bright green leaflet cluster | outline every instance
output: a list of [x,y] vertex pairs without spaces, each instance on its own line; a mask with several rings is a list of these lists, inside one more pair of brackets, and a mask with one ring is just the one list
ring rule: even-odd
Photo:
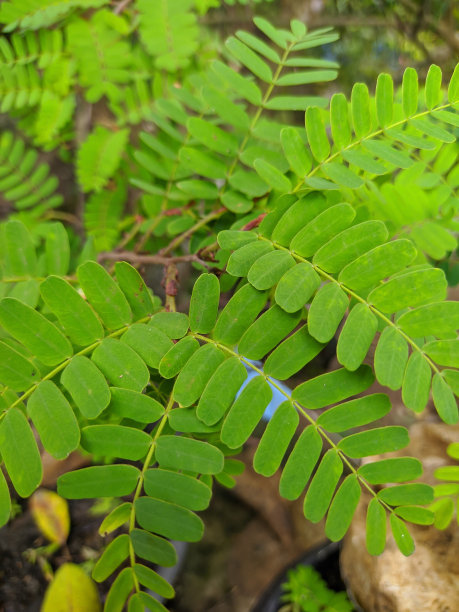
[[[434,487],[434,495],[436,499],[430,507],[435,515],[435,527],[439,529],[446,529],[451,523],[456,512],[456,519],[459,523],[458,503],[459,489],[459,466],[457,465],[444,466],[437,469],[434,474],[436,478],[442,482]],[[447,447],[446,451],[448,455],[457,462],[459,459],[459,443],[452,443]]]
[[283,594],[281,598],[282,602],[287,602],[280,608],[279,612],[352,612],[353,608],[345,592],[336,592],[328,588],[326,583],[318,572],[312,566],[298,565],[287,572],[287,580],[282,585]]
[[[363,488],[371,497],[367,518],[367,548],[374,555],[384,551],[388,514],[392,533],[402,553],[411,554],[415,547],[405,523],[431,524],[436,520],[433,488],[415,481],[422,475],[422,462],[407,456],[360,464],[359,459],[403,449],[409,440],[406,428],[377,424],[391,409],[389,397],[379,392],[360,397],[377,380],[389,389],[401,389],[406,407],[422,413],[431,393],[440,418],[449,425],[458,421],[459,306],[446,299],[447,282],[443,270],[431,266],[456,248],[457,214],[456,113],[459,94],[458,68],[444,93],[440,68],[433,66],[420,92],[415,71],[407,68],[401,90],[395,93],[390,75],[380,75],[373,99],[364,84],[355,85],[349,102],[341,93],[330,99],[303,95],[304,88],[335,79],[337,65],[304,53],[337,39],[329,27],[311,33],[294,19],[289,30],[277,29],[261,17],[254,20],[260,35],[240,31],[226,42],[227,50],[242,67],[239,71],[215,58],[208,70],[186,75],[180,88],[162,74],[147,72],[146,56],[164,73],[186,63],[196,48],[171,30],[166,46],[159,30],[153,46],[135,46],[128,18],[103,9],[84,14],[85,3],[61,2],[61,11],[26,12],[9,1],[9,25],[28,30],[0,43],[3,82],[11,85],[1,107],[15,118],[19,127],[41,144],[38,117],[56,113],[41,95],[55,70],[61,76],[59,101],[72,100],[77,81],[88,104],[104,100],[115,117],[113,124],[97,125],[78,146],[76,173],[85,202],[84,224],[96,244],[74,249],[75,237],[59,222],[37,222],[59,205],[56,184],[33,150],[6,132],[1,139],[0,189],[22,214],[0,227],[0,455],[17,494],[27,498],[41,482],[42,467],[32,425],[45,449],[59,460],[80,447],[107,462],[63,475],[57,489],[67,498],[128,497],[101,524],[102,534],[125,528],[108,546],[94,569],[93,578],[102,582],[129,561],[116,577],[104,607],[119,611],[128,599],[129,610],[165,610],[142,587],[171,598],[174,589],[141,561],[173,566],[176,552],[167,539],[197,541],[204,527],[197,513],[209,505],[213,480],[230,487],[244,465],[234,458],[260,422],[273,394],[269,382],[286,397],[263,432],[254,459],[254,470],[268,478],[280,469],[280,494],[287,499],[303,498],[305,517],[315,523],[326,517],[326,536],[340,540],[349,527]],[[198,269],[211,268],[195,280],[188,314],[167,311],[127,261],[137,262],[141,251],[157,253],[162,262],[182,249],[187,244]],[[337,336],[338,369],[303,382],[288,394],[277,383],[298,373]],[[155,19],[156,3],[134,2],[131,13],[139,18],[139,38],[146,40],[145,28],[162,28],[167,22]],[[73,118],[58,125],[46,147],[63,146],[73,129]],[[120,222],[129,188],[143,191],[134,214]],[[10,500],[3,472],[0,479],[0,523],[9,520]],[[114,246],[127,250],[109,273],[98,261]],[[130,122],[151,121],[133,149]],[[284,111],[302,113],[305,128],[284,122]],[[66,15],[64,31],[41,29]],[[95,61],[94,40],[99,40],[107,61]],[[36,89],[21,79],[23,71],[38,78]],[[257,374],[236,398],[249,368]],[[195,35],[195,18],[185,18],[186,31]],[[232,289],[230,300],[220,309],[220,294]],[[373,360],[367,355],[372,342],[377,342]],[[191,11],[191,2],[181,2],[180,11]],[[120,241],[121,222],[128,234]]]

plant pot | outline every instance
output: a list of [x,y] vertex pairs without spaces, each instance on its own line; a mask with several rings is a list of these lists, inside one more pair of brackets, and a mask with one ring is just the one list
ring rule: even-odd
[[[295,561],[287,567],[275,578],[259,600],[252,609],[251,612],[277,612],[281,606],[282,585],[286,580],[287,571],[299,565],[313,566],[319,572],[329,588],[336,591],[342,591],[347,589],[341,577],[339,561],[340,543],[334,543],[326,542],[303,554]],[[357,612],[364,612],[355,602],[351,596],[350,598]]]

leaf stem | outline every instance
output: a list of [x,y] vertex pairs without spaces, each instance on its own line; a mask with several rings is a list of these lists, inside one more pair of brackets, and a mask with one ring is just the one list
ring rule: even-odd
[[393,124],[375,131],[359,139],[352,142],[345,147],[333,153],[326,159],[318,164],[305,176],[301,180],[292,191],[292,193],[298,192],[304,184],[306,180],[315,174],[325,165],[340,156],[344,152],[349,150],[361,144],[367,140],[369,140],[378,136],[393,128],[405,125],[410,120],[419,118],[430,114],[435,111],[442,110],[450,107],[453,105],[449,103],[444,105],[431,109],[403,119]]
[[310,264],[319,275],[340,287],[344,292],[369,308],[372,312],[389,326],[395,329],[406,341],[410,345],[412,349],[418,351],[424,358],[435,373],[441,373],[435,364],[414,341],[393,322],[390,318],[385,315],[373,305],[368,302],[355,292],[313,263],[285,247],[265,237],[258,235],[258,239],[271,243],[275,249],[286,251],[295,259],[300,262],[305,262]]
[[[137,485],[133,497],[129,519],[129,536],[135,527],[135,501],[139,498],[143,488],[146,471],[149,467],[153,457],[157,440],[165,426],[170,412],[172,410],[174,402],[172,393],[165,408],[165,412],[162,417],[153,437],[142,467]],[[129,544],[129,554],[131,567],[134,571],[135,559],[135,553],[131,538]],[[134,585],[137,592],[141,591],[140,590],[139,582],[133,570]]]

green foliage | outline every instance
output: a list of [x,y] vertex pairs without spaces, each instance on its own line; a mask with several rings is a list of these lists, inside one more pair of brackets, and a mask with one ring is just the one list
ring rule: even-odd
[[4,31],[10,31],[19,27],[25,30],[29,29],[34,30],[41,28],[45,28],[60,20],[70,12],[79,8],[83,9],[99,7],[107,3],[107,0],[64,0],[56,2],[55,0],[32,0],[25,4],[17,0],[12,0],[3,3],[0,12],[0,23],[6,24]]
[[[399,91],[388,74],[379,75],[374,97],[363,83],[354,85],[350,100],[338,92],[329,100],[315,95],[317,85],[335,79],[337,64],[306,54],[338,38],[330,28],[310,32],[296,19],[284,30],[256,17],[257,35],[240,30],[226,42],[229,64],[211,56],[204,67],[196,60],[199,38],[196,11],[205,11],[209,3],[136,1],[121,14],[96,9],[104,2],[63,2],[50,6],[4,2],[0,14],[13,34],[0,40],[0,87],[5,88],[1,109],[15,126],[0,138],[0,191],[20,214],[0,226],[0,454],[16,493],[27,498],[41,482],[42,470],[35,434],[46,451],[60,460],[79,447],[100,463],[60,476],[57,490],[67,498],[126,497],[101,524],[102,534],[122,528],[94,568],[93,578],[102,581],[117,573],[107,597],[106,610],[160,608],[141,587],[170,598],[174,589],[142,562],[173,566],[177,554],[168,540],[199,541],[204,525],[197,513],[208,506],[214,481],[230,488],[243,465],[233,458],[259,425],[275,390],[285,398],[263,431],[252,465],[264,477],[280,472],[280,494],[287,499],[303,498],[304,516],[315,523],[323,518],[329,539],[341,540],[350,524],[363,489],[371,495],[367,518],[367,549],[379,555],[385,547],[387,515],[401,553],[412,554],[414,544],[405,523],[445,525],[450,521],[453,489],[435,489],[414,481],[422,475],[422,462],[406,456],[361,463],[357,460],[403,449],[410,441],[405,427],[380,425],[392,407],[386,393],[366,393],[374,381],[401,393],[406,408],[420,414],[431,395],[440,419],[449,424],[458,422],[458,304],[446,300],[447,276],[432,264],[456,250],[457,215],[456,114],[459,72],[455,70],[445,94],[440,69],[434,65],[420,91],[416,71],[408,68]],[[58,211],[57,182],[36,150],[14,135],[17,131],[64,163],[74,157],[78,205]],[[291,392],[277,382],[296,375],[336,338],[338,369],[297,382]],[[174,312],[178,264],[185,261],[203,273],[193,280],[188,312]],[[137,268],[164,265],[165,304],[151,293]],[[6,482],[0,476],[0,521],[8,521],[11,503]],[[75,223],[75,232],[50,219],[55,216]],[[82,244],[77,235],[83,229],[90,239]],[[454,469],[438,474],[454,481]]]
[[350,612],[354,609],[345,592],[337,592],[329,589],[326,583],[321,576],[312,566],[299,565],[287,572],[287,580],[282,585],[283,594],[280,600],[286,604],[280,608],[280,612]]
[[[458,503],[459,487],[459,466],[455,465],[441,467],[435,470],[434,476],[442,482],[434,487],[434,491],[435,501],[429,506],[429,510],[434,513],[434,524],[437,529],[446,529],[451,523],[456,512],[456,519],[459,523]],[[453,443],[447,447],[446,451],[449,456],[457,462],[459,459],[459,444]],[[453,375],[452,380],[458,378]],[[455,388],[457,392],[457,386]]]

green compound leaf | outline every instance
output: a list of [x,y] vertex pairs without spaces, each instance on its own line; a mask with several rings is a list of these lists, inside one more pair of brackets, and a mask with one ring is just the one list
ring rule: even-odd
[[189,325],[188,317],[184,313],[172,312],[158,312],[152,318],[149,324],[159,329],[171,339],[178,339],[183,337],[187,333]]
[[254,163],[254,168],[263,181],[264,181],[272,188],[283,193],[289,192],[292,188],[290,180],[279,170],[274,166],[263,159],[256,159]]
[[378,122],[380,127],[383,128],[390,124],[392,120],[393,110],[393,84],[392,77],[388,74],[383,73],[378,76],[375,95],[376,97],[376,111]]
[[390,524],[393,536],[398,547],[401,553],[405,556],[409,556],[413,553],[415,549],[415,545],[413,540],[404,522],[398,517],[395,514],[391,513],[390,518]]
[[77,499],[105,497],[118,497],[128,495],[133,491],[136,485],[140,471],[133,466],[127,465],[115,465],[93,466],[66,473],[59,477],[57,482],[58,494],[68,499]]
[[320,248],[314,256],[313,263],[328,272],[338,272],[345,266],[357,258],[371,249],[380,245],[388,238],[388,232],[386,226],[381,221],[366,221],[345,230],[333,238],[327,243]]
[[249,437],[262,417],[265,410],[272,398],[272,391],[265,379],[261,376],[257,376],[250,381],[244,388],[241,393],[232,406],[223,424],[221,432],[221,441],[230,448],[237,448],[246,442]]
[[359,467],[358,471],[359,475],[366,479],[371,484],[382,484],[394,482],[403,482],[413,480],[419,478],[422,474],[422,464],[418,459],[406,457],[400,458],[391,458],[377,461],[365,464]]
[[370,101],[368,89],[366,85],[362,83],[355,83],[352,89],[351,98],[351,108],[354,131],[356,135],[359,139],[365,136],[369,133],[371,127],[370,106]]
[[118,575],[112,585],[105,601],[105,610],[112,612],[122,612],[125,602],[134,586],[134,578],[132,569],[129,567],[125,567]]
[[339,149],[343,149],[348,146],[351,140],[351,132],[348,117],[348,104],[346,98],[341,92],[333,95],[330,102],[330,115],[331,129],[334,142]]
[[117,329],[130,323],[132,318],[131,310],[128,302],[122,291],[105,269],[98,264],[92,261],[88,261],[78,267],[77,272],[78,279],[87,299],[91,305],[99,315],[105,325],[110,329]]
[[4,252],[2,253],[4,260],[2,263],[5,275],[22,277],[23,276],[32,276],[36,275],[37,269],[37,262],[35,248],[30,233],[23,223],[17,220],[9,220],[4,225],[3,230]]
[[343,471],[343,464],[341,459],[336,450],[330,449],[324,455],[310,484],[304,500],[304,514],[307,519],[314,523],[319,522],[325,515],[330,504],[334,492]]
[[267,242],[258,240],[258,241],[249,243],[241,247],[230,256],[227,265],[227,272],[234,276],[243,277],[247,275],[251,267],[256,261],[259,258],[273,250],[272,245]]
[[420,352],[416,351],[410,357],[405,371],[402,388],[402,399],[406,407],[418,413],[423,411],[428,402],[431,382],[431,368]]
[[132,460],[139,460],[147,453],[151,443],[151,439],[149,435],[144,432],[134,428],[120,425],[102,424],[88,426],[83,428],[81,434],[82,438],[81,443],[84,449],[93,454]]
[[142,359],[126,344],[113,338],[106,338],[95,350],[92,356],[93,361],[110,382],[112,385],[117,386],[135,391],[142,391],[148,383],[150,376],[148,369]]
[[150,314],[154,311],[154,306],[152,298],[148,289],[138,271],[129,264],[125,262],[117,262],[115,265],[115,272],[117,281],[129,304],[135,319],[138,319]]
[[80,346],[87,346],[103,338],[104,334],[103,327],[94,312],[88,304],[71,285],[61,278],[54,276],[50,276],[40,284],[40,292],[43,299],[50,310],[55,313],[66,333],[74,343]]
[[431,486],[421,483],[413,483],[384,488],[378,494],[378,498],[382,500],[386,503],[392,506],[407,505],[405,504],[425,505],[433,502],[434,496],[433,489]]
[[233,356],[221,363],[215,372],[211,377],[202,394],[197,407],[197,417],[209,426],[216,424],[225,414],[229,408],[241,386],[247,377],[247,373],[246,369],[239,359],[240,358]]
[[163,538],[139,529],[132,529],[130,536],[136,554],[143,559],[164,567],[173,567],[177,562],[177,555],[174,546],[168,541]]
[[98,191],[104,187],[108,181],[115,173],[120,163],[122,155],[126,147],[129,131],[125,129],[116,131],[110,131],[99,124],[79,148],[77,156],[77,171],[78,181],[81,186],[83,192],[94,190]]
[[198,349],[188,360],[179,374],[174,385],[173,394],[174,399],[182,406],[186,407],[190,406],[198,400],[209,380],[216,370],[219,365],[223,362],[225,357],[222,351],[212,344],[206,344]]
[[351,311],[346,321],[339,337],[337,348],[337,355],[338,361],[350,371],[356,370],[362,363],[370,347],[377,330],[378,324],[378,320],[366,304],[358,303]]
[[231,36],[226,42],[225,45],[229,50],[239,61],[242,64],[256,76],[267,83],[271,83],[273,78],[272,72],[268,65],[253,51],[242,42]]
[[97,582],[102,582],[110,576],[129,555],[129,545],[130,539],[128,534],[121,534],[113,540],[106,548],[94,567],[92,574],[92,578]]
[[189,315],[191,331],[199,333],[209,333],[215,325],[218,313],[218,309],[220,294],[220,287],[218,279],[214,274],[202,274],[194,284],[190,302]]
[[418,76],[416,70],[410,67],[405,69],[403,76],[402,89],[402,104],[405,117],[408,117],[416,113],[418,102]]
[[304,257],[310,257],[314,255],[320,247],[326,243],[340,232],[350,226],[355,216],[355,210],[348,204],[337,204],[320,213],[298,232],[293,238],[290,243],[290,250]]
[[233,296],[225,307],[221,312],[217,321],[213,334],[215,340],[229,346],[234,346],[239,341],[241,337],[266,304],[268,297],[268,293],[259,291],[248,284],[238,290]]
[[218,242],[219,246],[223,249],[235,250],[249,243],[257,240],[257,235],[253,232],[249,231],[229,230],[224,230],[218,233]]
[[391,404],[387,395],[380,393],[359,398],[334,407],[321,414],[317,420],[317,424],[327,431],[332,432],[343,432],[353,428],[371,423],[381,418],[390,412]]
[[[319,192],[314,192],[298,200],[292,204],[291,201],[285,201],[289,208],[286,209],[280,206],[273,214],[278,213],[274,221],[275,226],[272,233],[272,240],[284,246],[288,246],[293,238],[298,232],[298,228],[303,227],[311,221],[328,207],[328,205],[324,197]],[[283,198],[294,198],[288,195]]]
[[194,353],[198,350],[200,345],[196,339],[189,336],[186,336],[170,348],[166,354],[164,355],[159,363],[159,372],[162,377],[168,379],[175,377],[182,369]]
[[391,279],[373,290],[368,297],[368,301],[373,304],[380,310],[386,313],[392,313],[407,307],[414,307],[442,300],[446,297],[447,282],[443,270],[432,268],[428,268],[409,272]]
[[30,397],[28,404],[28,411],[45,449],[54,457],[58,459],[64,459],[79,446],[80,438],[80,432],[77,420],[69,403],[57,386],[50,379],[41,382]]
[[177,408],[168,414],[168,425],[175,431],[183,433],[191,433],[195,434],[204,433],[209,433],[219,431],[220,427],[218,424],[215,426],[208,426],[205,424],[197,417],[195,408]]
[[136,519],[140,526],[149,531],[176,540],[192,542],[198,541],[202,538],[204,527],[202,520],[196,515],[188,509],[160,500],[147,497],[140,497],[135,502]]
[[459,414],[457,402],[450,387],[438,371],[433,377],[432,390],[432,394],[435,407],[441,419],[446,423],[450,425],[456,424],[459,419]]
[[380,140],[369,140],[364,141],[363,145],[368,152],[384,161],[385,161],[397,167],[404,169],[409,168],[414,162],[408,154],[393,147]]
[[349,298],[339,285],[334,283],[327,283],[319,289],[310,306],[308,316],[308,325],[310,334],[318,341],[324,343],[328,343],[333,337],[349,305]]
[[24,391],[35,383],[38,376],[38,372],[31,362],[14,349],[3,342],[0,342],[0,378],[3,384],[15,391]]
[[408,445],[409,441],[408,431],[404,427],[398,426],[387,426],[357,433],[349,436],[340,441],[338,445],[338,449],[348,456],[354,458],[358,458],[370,456],[398,450]]
[[179,158],[183,165],[190,169],[192,169],[198,174],[207,178],[214,179],[223,179],[227,173],[226,165],[217,159],[198,150],[192,147],[184,147],[180,149]]
[[435,477],[440,480],[459,481],[459,466],[444,466],[446,467],[437,468],[434,473]]
[[51,323],[41,314],[14,298],[7,297],[0,300],[0,323],[8,333],[21,343],[44,364],[53,366],[68,358],[72,355],[72,348],[69,342],[56,326]]
[[406,333],[414,338],[424,336],[433,335],[441,338],[450,335],[452,330],[457,330],[459,327],[459,302],[453,301],[444,301],[419,307],[404,314],[397,320],[397,325]]
[[173,587],[161,576],[149,568],[141,564],[136,563],[134,566],[134,571],[140,583],[148,589],[161,596],[161,597],[170,598],[174,597],[175,593]]
[[10,517],[11,511],[11,502],[9,490],[8,485],[2,472],[0,470],[0,526],[4,526],[8,521]]
[[396,390],[402,386],[405,369],[408,359],[408,346],[406,341],[396,329],[388,325],[383,331],[376,347],[374,359],[374,366],[376,377],[379,383],[391,389]]
[[46,236],[45,250],[46,256],[47,268],[48,274],[64,275],[68,272],[70,257],[70,251],[69,238],[66,230],[62,223],[58,222],[50,223]]
[[305,119],[306,131],[310,148],[314,157],[318,162],[322,162],[329,156],[330,150],[330,145],[325,128],[320,110],[318,107],[309,107],[306,111]]
[[257,259],[250,269],[247,276],[248,281],[258,290],[264,290],[269,289],[275,285],[288,270],[295,266],[295,261],[291,255],[284,251],[275,250],[264,255]]
[[253,467],[256,472],[267,477],[271,476],[279,469],[281,462],[294,435],[299,423],[299,414],[290,401],[286,401],[279,406],[273,416],[270,420],[263,434],[253,459]]
[[125,502],[118,506],[107,515],[102,522],[98,530],[100,535],[104,536],[112,532],[117,529],[128,521],[131,513],[132,504],[129,502]]
[[416,255],[416,250],[411,241],[402,239],[389,242],[373,249],[362,255],[342,269],[339,275],[339,281],[351,289],[358,290],[373,286],[380,281],[402,270],[413,261]]
[[305,146],[297,130],[293,127],[287,127],[281,130],[281,142],[284,154],[292,171],[299,177],[305,177],[312,167],[312,161],[308,151]]
[[127,389],[111,387],[110,411],[120,417],[131,419],[140,423],[153,423],[163,416],[165,411],[163,406],[156,400],[144,394]]
[[285,340],[270,354],[265,363],[264,370],[266,374],[279,380],[284,380],[291,377],[300,370],[316,356],[326,345],[317,342],[308,332],[305,325]]
[[246,331],[239,342],[238,349],[241,354],[250,359],[261,359],[295,328],[299,321],[301,316],[301,312],[293,313],[287,313],[278,306],[275,305],[262,314]]
[[[360,187],[364,184],[362,179],[354,173],[354,172],[344,165],[336,162],[328,162],[321,167],[324,173],[330,180],[334,182],[329,184],[323,183],[324,188],[335,189],[334,183],[352,189],[356,189]],[[320,181],[324,179],[311,177],[306,182],[313,187],[317,181],[317,185],[320,189]]]
[[279,281],[275,293],[275,301],[285,311],[291,313],[298,311],[304,306],[319,286],[321,282],[320,278],[309,262],[302,262],[289,269],[282,277]]
[[292,394],[292,398],[308,409],[318,409],[338,402],[358,394],[369,388],[374,383],[374,377],[371,367],[363,365],[355,371],[351,372],[343,368],[321,375],[303,383],[294,389]]
[[434,341],[424,344],[423,351],[437,363],[441,365],[459,368],[459,341],[455,339]]
[[366,545],[368,552],[372,555],[379,555],[385,550],[386,536],[386,530],[387,522],[386,511],[377,498],[372,498],[368,506],[366,521]]
[[433,524],[435,520],[435,516],[434,512],[425,508],[421,508],[417,506],[403,506],[395,509],[395,514],[401,518],[409,522],[421,525],[429,525]]
[[96,418],[108,405],[110,401],[110,391],[105,378],[101,372],[91,360],[81,355],[77,355],[72,358],[64,370],[61,376],[61,383],[70,394],[73,400],[84,416],[89,419]]
[[46,236],[45,253],[46,253],[47,269],[48,273],[62,276],[68,273],[70,257],[70,251],[69,238],[66,229],[59,221],[55,223],[51,223]]
[[303,430],[288,458],[280,479],[279,490],[282,497],[289,500],[297,499],[303,491],[319,459],[323,443],[322,438],[313,424]]
[[350,474],[344,480],[333,499],[327,517],[325,528],[325,532],[328,538],[333,541],[338,541],[342,539],[346,533],[350,525],[361,495],[361,488],[355,474]]
[[204,474],[217,474],[223,470],[224,462],[224,458],[222,452],[217,448],[209,443],[189,438],[167,435],[163,435],[156,441],[156,458],[159,464],[163,468],[177,470],[182,470]]
[[211,150],[226,156],[236,156],[238,148],[238,140],[232,134],[205,120],[198,117],[191,117],[187,123],[188,131],[197,141],[206,146]]
[[209,504],[211,496],[211,489],[205,484],[197,479],[187,475],[157,468],[148,470],[145,473],[144,488],[147,495],[165,501],[170,502],[189,509],[197,511],[206,509]]
[[174,345],[171,339],[157,327],[150,325],[135,323],[125,332],[121,338],[122,342],[125,343],[135,351],[148,366],[157,369],[161,360],[164,356]]
[[0,424],[0,452],[10,479],[17,493],[22,497],[29,497],[40,484],[42,477],[42,464],[34,435],[23,413],[15,408],[10,408]]
[[[167,608],[162,604],[158,600],[148,593],[144,591],[139,591],[139,592],[131,596],[130,603],[134,598],[136,601],[136,605],[139,604],[139,606],[135,612],[147,609],[153,612],[168,612]],[[130,608],[128,612],[133,612]]]

